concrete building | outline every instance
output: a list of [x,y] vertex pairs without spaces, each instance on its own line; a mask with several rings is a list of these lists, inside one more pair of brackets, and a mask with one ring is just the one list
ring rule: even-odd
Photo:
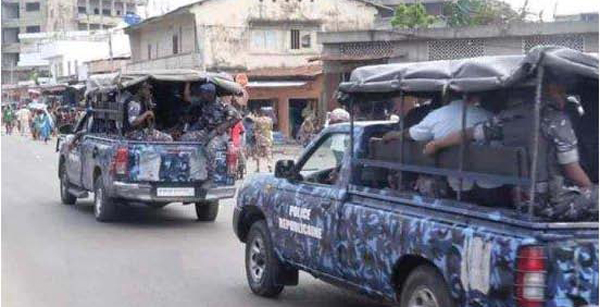
[[[251,105],[271,105],[278,113],[280,130],[286,135],[293,135],[298,118],[290,118],[290,111],[308,104],[315,99],[320,100],[320,80],[315,75],[308,80],[306,75],[293,75],[299,71],[309,70],[320,74],[320,69],[306,68],[309,59],[320,55],[322,46],[317,43],[317,33],[321,31],[346,31],[372,28],[377,17],[391,10],[387,7],[362,0],[329,0],[325,1],[305,0],[201,0],[163,15],[148,19],[125,30],[131,41],[132,58],[127,70],[188,68],[212,71],[247,72],[253,85],[251,91],[257,96],[251,96]],[[304,85],[318,90],[312,92],[299,91]],[[268,78],[260,72],[270,72]]]
[[111,59],[106,58],[89,61],[84,64],[87,66],[86,70],[89,75],[102,74],[107,73],[122,72],[126,70],[127,63],[130,61],[130,56],[118,56]]
[[111,45],[113,58],[128,57],[130,53],[128,36],[118,29],[106,30],[61,32],[49,32],[19,35],[21,43],[21,54],[18,67],[34,68],[38,71],[48,71],[54,83],[70,81],[79,81],[86,80],[89,73],[85,63],[93,60],[108,59],[111,55]]
[[14,83],[27,79],[32,70],[30,67],[18,66],[21,50],[19,34],[27,34],[49,32],[58,32],[84,30],[107,29],[115,26],[122,22],[127,13],[136,13],[139,6],[145,4],[146,0],[19,0],[2,0],[2,83]]
[[377,64],[454,59],[493,55],[513,55],[522,54],[537,45],[559,45],[590,53],[598,53],[598,22],[574,21],[569,22],[535,23],[510,24],[503,26],[483,26],[464,28],[435,28],[429,29],[386,31],[382,30],[326,32],[319,33],[318,42],[323,45],[322,55],[314,59],[323,61],[324,83],[324,100],[330,103],[322,108],[330,110],[337,107],[337,102],[331,99],[339,83],[348,79],[352,70],[360,66]]

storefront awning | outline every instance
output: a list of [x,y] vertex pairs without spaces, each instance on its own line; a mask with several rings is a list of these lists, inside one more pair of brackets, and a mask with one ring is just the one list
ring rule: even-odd
[[305,81],[253,81],[248,83],[248,87],[253,88],[272,88],[301,87],[307,84],[307,82]]

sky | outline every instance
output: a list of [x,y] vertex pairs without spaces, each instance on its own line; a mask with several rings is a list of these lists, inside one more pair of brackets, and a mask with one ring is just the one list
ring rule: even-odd
[[[555,10],[557,15],[563,15],[592,12],[598,12],[600,8],[600,0],[529,0],[529,7],[531,11],[538,13],[543,10],[543,20],[551,20]],[[523,6],[525,0],[503,0],[515,8],[519,8]]]
[[[536,14],[543,10],[543,19],[547,21],[551,21],[556,7],[556,15],[575,14],[585,12],[597,12],[600,8],[600,0],[529,0],[529,4],[530,10],[536,13]],[[149,0],[149,5],[148,9],[149,17],[159,15],[173,10],[179,7],[197,1],[195,0]],[[525,0],[502,0],[517,8],[521,8]],[[322,1],[329,1],[327,0],[319,0]]]

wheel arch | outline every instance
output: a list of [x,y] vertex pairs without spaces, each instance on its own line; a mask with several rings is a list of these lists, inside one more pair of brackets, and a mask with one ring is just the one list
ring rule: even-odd
[[240,240],[245,243],[248,234],[251,226],[257,221],[262,220],[266,220],[265,215],[259,207],[255,206],[246,206],[242,208],[242,209],[238,223],[235,226],[237,231],[236,231]]
[[[393,269],[392,278],[391,282],[396,290],[397,298],[398,300],[405,282],[410,274],[413,270],[420,266],[425,265],[429,266],[433,268],[443,277],[444,275],[443,273],[433,262],[426,258],[419,255],[412,254],[408,254],[401,257],[395,262]],[[447,281],[444,277],[444,281],[447,285]]]

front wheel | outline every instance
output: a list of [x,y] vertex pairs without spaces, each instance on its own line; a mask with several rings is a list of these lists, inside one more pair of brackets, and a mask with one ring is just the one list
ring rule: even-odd
[[436,271],[433,267],[426,265],[422,265],[413,270],[405,282],[401,292],[400,301],[401,302],[400,307],[453,307],[454,304],[447,286],[442,275]]
[[273,247],[267,226],[264,220],[253,223],[250,229],[246,243],[245,260],[246,274],[249,285],[253,293],[265,297],[274,297],[281,293],[284,287],[276,282],[283,269],[281,264],[274,253]]
[[106,193],[103,182],[102,177],[98,176],[99,177],[95,180],[94,189],[94,213],[96,220],[102,222],[106,222],[111,221],[115,218],[117,209],[115,203]]
[[210,222],[215,221],[216,218],[218,214],[219,208],[219,202],[217,201],[213,201],[209,202],[199,202],[195,204],[195,208],[197,216],[198,221],[206,221]]

